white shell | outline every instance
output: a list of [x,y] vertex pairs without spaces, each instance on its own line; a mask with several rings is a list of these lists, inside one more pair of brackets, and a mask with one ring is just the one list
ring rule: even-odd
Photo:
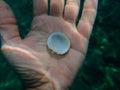
[[59,32],[55,32],[51,34],[48,38],[47,42],[48,48],[57,54],[61,54],[60,55],[64,54],[68,52],[70,48],[70,41],[68,37],[63,33]]

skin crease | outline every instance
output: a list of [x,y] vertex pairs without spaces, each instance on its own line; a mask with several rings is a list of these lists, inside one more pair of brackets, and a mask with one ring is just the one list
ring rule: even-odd
[[[11,9],[10,8],[3,0],[0,0],[0,33],[3,39],[2,40],[2,46],[1,48],[3,53],[6,57],[11,65],[14,67],[17,72],[21,77],[21,79],[26,90],[68,90],[74,79],[76,74],[80,68],[84,60],[86,54],[89,41],[89,37],[92,30],[92,29],[96,15],[97,7],[97,0],[85,0],[85,2],[82,16],[80,21],[79,22],[78,26],[74,25],[79,11],[80,0],[67,0],[66,6],[64,11],[64,0],[58,1],[60,0],[51,0],[51,4],[50,9],[51,11],[49,17],[47,14],[47,0],[35,0],[33,1],[34,5],[34,18],[32,22],[31,29],[31,30],[25,39],[21,40],[21,39],[18,32],[18,27],[16,23],[16,21]],[[61,32],[65,34],[70,40],[71,42],[71,46],[69,52],[64,55],[56,55],[55,53],[51,53],[51,52],[47,47],[47,39],[52,32]],[[75,14],[71,14],[73,13],[69,10],[73,10]],[[64,16],[62,16],[63,11],[65,12]],[[41,5],[39,4],[42,3]]]

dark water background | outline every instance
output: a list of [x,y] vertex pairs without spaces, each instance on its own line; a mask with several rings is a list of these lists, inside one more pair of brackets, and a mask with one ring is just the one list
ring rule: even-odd
[[[99,5],[98,12],[96,20],[91,37],[88,51],[86,59],[82,68],[78,73],[74,82],[70,89],[71,90],[120,90],[120,39],[120,0],[99,0]],[[14,12],[17,19],[17,22],[19,26],[19,31],[22,38],[24,38],[27,33],[29,32],[31,23],[33,16],[32,4],[32,0],[6,0],[6,1],[12,8]],[[15,72],[13,68],[9,65],[5,58],[0,51],[0,90],[22,90],[22,84],[19,77]],[[81,0],[83,1],[85,0]]]

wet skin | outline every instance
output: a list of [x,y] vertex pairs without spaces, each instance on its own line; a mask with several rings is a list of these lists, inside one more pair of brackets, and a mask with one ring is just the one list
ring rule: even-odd
[[[60,0],[51,0],[51,9],[50,16],[47,15],[47,0],[35,0],[33,1],[34,5],[34,18],[32,22],[31,30],[25,39],[21,39],[18,32],[18,27],[16,23],[16,21],[11,9],[10,8],[3,0],[0,0],[0,33],[3,39],[2,42],[2,51],[8,60],[10,64],[14,67],[17,72],[21,77],[22,81],[26,88],[26,90],[68,90],[69,87],[72,83],[73,79],[74,79],[77,72],[80,68],[84,60],[86,54],[89,41],[89,39],[92,29],[96,15],[97,8],[97,4],[98,0],[85,0],[84,8],[83,11],[82,16],[79,22],[78,26],[77,27],[75,23],[79,10],[80,1],[78,0],[67,0],[67,3],[65,7],[65,11],[64,10],[64,0],[58,1]],[[48,36],[53,32],[62,32],[70,39],[71,43],[71,47],[69,51],[69,52],[64,55],[57,55],[48,50],[47,45],[47,40]],[[62,16],[63,11],[65,12]]]

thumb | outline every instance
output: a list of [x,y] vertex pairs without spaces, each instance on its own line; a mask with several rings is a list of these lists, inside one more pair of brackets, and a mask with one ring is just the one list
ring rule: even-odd
[[6,43],[7,41],[12,39],[18,37],[18,39],[20,39],[18,31],[18,28],[16,24],[16,20],[14,15],[11,9],[7,3],[6,3],[2,0],[0,0],[0,33],[4,41],[5,39]]

